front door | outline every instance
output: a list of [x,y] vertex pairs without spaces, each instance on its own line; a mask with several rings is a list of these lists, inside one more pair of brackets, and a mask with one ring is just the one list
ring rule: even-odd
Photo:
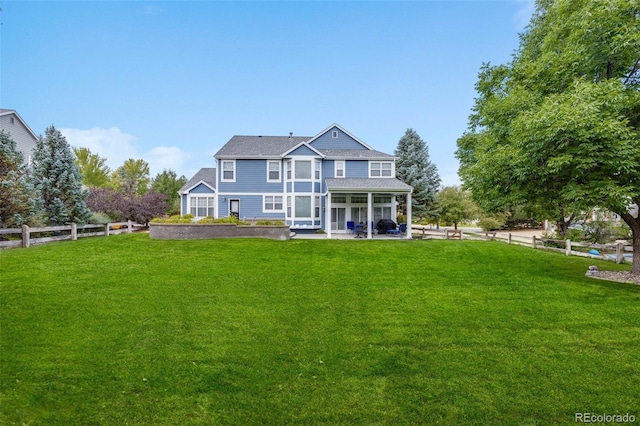
[[346,230],[346,208],[341,207],[337,208],[331,208],[331,230]]
[[230,201],[229,199],[229,216],[234,216],[238,218],[239,218],[239,200],[235,199],[231,199]]

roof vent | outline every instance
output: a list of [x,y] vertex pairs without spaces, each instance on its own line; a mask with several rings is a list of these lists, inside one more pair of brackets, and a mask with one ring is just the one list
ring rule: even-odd
[[290,132],[289,134],[289,138],[292,138],[293,134],[293,132]]

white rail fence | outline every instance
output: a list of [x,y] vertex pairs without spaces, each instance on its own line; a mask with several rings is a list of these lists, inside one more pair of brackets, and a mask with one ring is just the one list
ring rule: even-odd
[[144,225],[138,224],[131,221],[121,222],[110,223],[103,225],[78,225],[74,223],[69,225],[42,227],[30,227],[24,224],[22,228],[10,228],[0,229],[0,249],[21,247],[26,248],[31,246],[50,242],[68,240],[74,241],[80,238],[95,236],[106,236],[124,233],[128,233],[147,227]]
[[492,231],[481,231],[441,229],[435,229],[425,226],[414,226],[412,230],[413,238],[430,239],[478,239],[499,241],[539,249],[560,252],[568,256],[572,255],[613,261],[617,263],[632,262],[633,249],[631,245],[622,243],[610,244],[593,244],[576,242],[569,240],[557,240],[540,238],[536,236],[524,236],[517,233]]

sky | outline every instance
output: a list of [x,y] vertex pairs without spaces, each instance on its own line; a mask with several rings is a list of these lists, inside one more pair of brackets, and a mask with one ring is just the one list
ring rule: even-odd
[[410,1],[62,1],[0,0],[0,108],[15,109],[36,134],[42,134],[50,124],[61,130],[72,147],[86,147],[105,158],[113,170],[130,158],[148,161],[152,177],[168,168],[190,179],[201,167],[216,167],[214,155],[233,135],[314,136],[335,122],[378,151],[393,154],[406,129],[413,128],[426,143],[444,185],[459,185],[456,140],[465,132],[476,94],[474,87],[482,63],[508,64],[533,11],[534,2],[522,0]]

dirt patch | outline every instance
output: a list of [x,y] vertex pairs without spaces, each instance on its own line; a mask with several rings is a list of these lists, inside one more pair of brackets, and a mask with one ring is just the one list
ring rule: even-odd
[[601,270],[591,275],[586,275],[592,278],[600,279],[619,282],[625,283],[629,283],[637,285],[640,285],[640,274],[633,274],[629,272],[625,271],[603,271]]

